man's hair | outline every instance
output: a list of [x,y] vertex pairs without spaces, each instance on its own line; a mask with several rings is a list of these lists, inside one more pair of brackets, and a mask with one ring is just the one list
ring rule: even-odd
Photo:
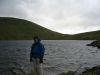
[[39,39],[37,40],[41,39],[37,36],[34,36],[33,40],[34,39]]

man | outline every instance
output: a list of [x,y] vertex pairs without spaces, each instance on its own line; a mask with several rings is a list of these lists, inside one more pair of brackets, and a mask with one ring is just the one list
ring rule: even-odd
[[34,62],[34,71],[36,75],[43,75],[43,68],[42,67],[44,54],[45,50],[44,46],[41,42],[40,38],[38,37],[34,37],[34,43],[32,44],[30,56],[30,61],[33,62]]

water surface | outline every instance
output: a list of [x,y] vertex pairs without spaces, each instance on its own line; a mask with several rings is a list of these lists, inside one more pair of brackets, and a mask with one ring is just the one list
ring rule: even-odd
[[[79,40],[59,40],[61,41],[57,40],[45,40],[43,41],[42,41],[45,46],[46,50],[44,60],[44,71],[45,75],[55,75],[62,72],[66,72],[71,70],[73,71],[82,72],[84,69],[92,67],[100,64],[100,50],[94,47],[90,47],[85,45],[92,42],[92,41],[85,40],[87,41]],[[6,71],[7,71],[12,68],[16,68],[22,71],[23,72],[27,73],[31,71],[33,68],[33,63],[30,63],[29,59],[30,55],[30,48],[32,44],[33,41],[31,40],[16,40],[8,41],[4,40],[6,41],[0,41],[0,74],[2,74]]]

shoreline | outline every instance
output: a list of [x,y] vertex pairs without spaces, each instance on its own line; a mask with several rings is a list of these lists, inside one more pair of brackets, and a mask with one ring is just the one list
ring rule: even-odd
[[[85,70],[85,71],[78,75],[100,75],[100,65],[97,66],[95,66],[91,68]],[[87,44],[87,46],[98,47],[96,48],[100,49],[100,40],[95,40],[97,41],[94,41],[89,44]],[[65,73],[61,73],[57,75],[77,75],[76,72],[77,71],[69,71]]]
[[72,71],[66,72],[68,73],[62,73],[57,75],[100,75],[100,65],[93,67],[89,69],[87,69],[83,72],[80,74],[76,74],[76,72]]
[[87,44],[87,46],[91,46],[96,47],[99,49],[100,49],[100,40],[96,40],[96,41],[91,42],[93,43]]

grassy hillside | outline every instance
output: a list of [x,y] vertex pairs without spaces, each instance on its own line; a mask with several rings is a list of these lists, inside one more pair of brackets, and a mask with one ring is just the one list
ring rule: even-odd
[[[100,29],[99,31],[95,31],[83,33],[72,35],[68,36],[67,34],[67,36],[65,35],[61,38],[65,39],[74,40],[100,40]],[[67,38],[66,39],[66,37],[67,37]]]
[[74,35],[74,38],[77,39],[92,40],[100,40],[100,29],[99,31],[95,31],[83,33]]
[[5,40],[9,39],[13,40],[14,39],[32,39],[34,35],[35,37],[36,35],[42,38],[43,39],[58,39],[64,35],[59,33],[58,33],[45,28],[40,26],[36,24],[25,20],[14,18],[4,17],[0,17],[0,39],[3,40],[7,39]]
[[100,40],[100,31],[96,31],[84,33],[73,35],[67,35],[66,33],[66,35],[59,33],[55,32],[40,26],[40,25],[33,23],[29,21],[15,18],[5,17],[0,17],[0,40],[6,40],[10,39],[12,40],[21,39],[25,40],[23,39],[32,39],[34,35],[35,36],[36,35],[42,38],[43,39],[58,39],[73,40]]

